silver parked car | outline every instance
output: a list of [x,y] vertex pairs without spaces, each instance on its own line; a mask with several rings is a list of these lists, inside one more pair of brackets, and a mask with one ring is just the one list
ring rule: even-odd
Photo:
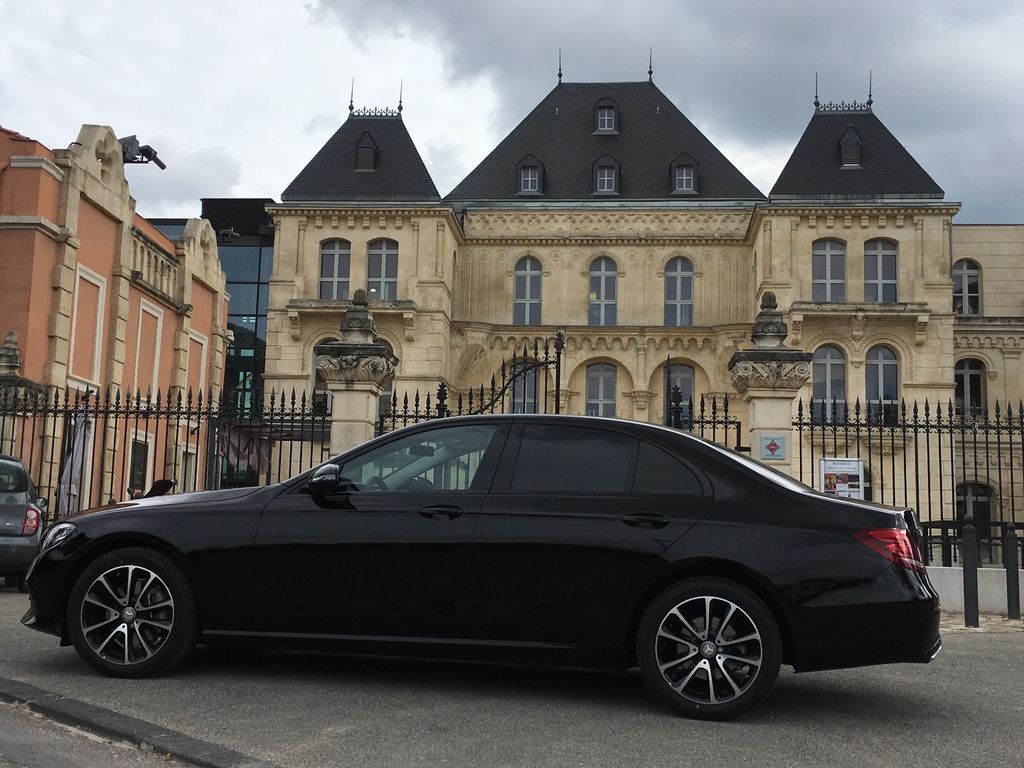
[[46,505],[46,500],[38,498],[25,466],[18,458],[0,454],[0,575],[9,585],[14,580],[22,591],[26,591],[24,578],[38,550],[44,527],[42,510]]

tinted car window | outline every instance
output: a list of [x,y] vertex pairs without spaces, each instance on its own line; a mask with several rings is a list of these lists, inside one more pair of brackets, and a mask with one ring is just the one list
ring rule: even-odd
[[521,445],[512,478],[511,489],[518,492],[555,493],[621,493],[627,490],[632,471],[636,439],[615,432],[581,427],[528,424],[524,429]]
[[692,470],[663,450],[645,442],[641,442],[639,450],[633,491],[637,493],[650,494],[683,495],[701,495],[702,489],[700,482]]
[[422,432],[402,438],[349,461],[342,468],[341,473],[358,491],[403,490],[469,490],[485,453],[497,429],[495,424],[450,427]]
[[0,493],[23,493],[28,491],[28,479],[25,470],[21,464],[8,461],[0,461]]

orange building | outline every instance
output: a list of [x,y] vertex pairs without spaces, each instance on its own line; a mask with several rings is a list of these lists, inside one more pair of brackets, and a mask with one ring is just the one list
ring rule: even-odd
[[[85,124],[67,149],[50,149],[15,132],[0,127],[0,335],[7,335],[0,363],[0,432],[0,453],[12,453],[24,459],[40,489],[63,513],[148,488],[157,478],[175,479],[178,491],[203,487],[207,448],[205,432],[188,412],[190,402],[219,395],[228,338],[225,281],[218,256],[215,233],[206,219],[190,219],[174,242],[136,212],[125,175],[122,146],[110,127]],[[42,392],[51,404],[55,396],[80,405],[70,418],[46,420],[37,413]]]

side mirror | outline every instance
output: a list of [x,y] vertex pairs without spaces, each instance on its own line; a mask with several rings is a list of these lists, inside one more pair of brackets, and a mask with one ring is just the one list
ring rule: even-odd
[[341,472],[339,467],[335,464],[326,464],[316,470],[308,482],[307,487],[311,494],[318,495],[336,493],[340,490],[341,484]]
[[35,506],[41,510],[45,509],[48,504],[48,499],[40,497],[35,500]]

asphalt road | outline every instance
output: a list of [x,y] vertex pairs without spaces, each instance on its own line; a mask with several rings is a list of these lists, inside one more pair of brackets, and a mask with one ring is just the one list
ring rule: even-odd
[[829,766],[1014,767],[1024,766],[1024,632],[947,633],[943,653],[930,666],[902,665],[799,675],[784,669],[770,698],[749,716],[730,723],[700,723],[674,717],[652,700],[637,673],[527,670],[499,666],[285,654],[261,654],[200,651],[184,667],[161,679],[129,681],[101,678],[79,661],[74,651],[17,624],[27,605],[26,596],[0,589],[0,676],[25,682],[285,766],[651,766],[711,765],[812,767]]

